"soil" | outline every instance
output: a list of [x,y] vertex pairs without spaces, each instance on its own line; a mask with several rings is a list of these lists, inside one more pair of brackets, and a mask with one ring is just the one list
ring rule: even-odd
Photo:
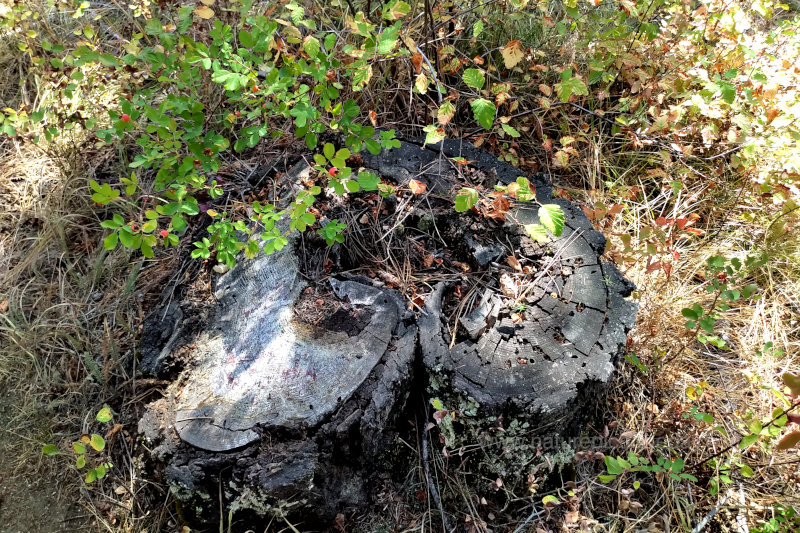
[[[0,530],[4,533],[55,533],[77,531],[86,531],[80,520],[74,520],[84,514],[76,504],[59,498],[60,491],[51,478],[39,471],[33,461],[20,466],[18,456],[13,452],[34,444],[28,441],[22,441],[12,433],[15,399],[12,392],[0,398],[0,474]],[[37,450],[32,453],[26,449],[25,455],[36,457]]]

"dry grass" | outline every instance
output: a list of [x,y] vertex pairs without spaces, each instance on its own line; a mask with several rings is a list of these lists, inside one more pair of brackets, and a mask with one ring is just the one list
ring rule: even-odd
[[[583,160],[568,173],[557,171],[557,184],[590,210],[622,204],[619,214],[599,214],[594,222],[611,239],[608,254],[638,286],[639,319],[627,350],[643,363],[643,370],[623,361],[615,388],[608,396],[604,427],[593,428],[602,438],[575,463],[574,497],[566,484],[555,492],[568,503],[548,514],[542,510],[541,495],[508,495],[513,504],[508,510],[483,502],[465,472],[454,472],[436,446],[431,453],[435,479],[446,502],[458,508],[454,523],[466,531],[515,531],[531,513],[524,530],[575,528],[598,531],[669,531],[689,529],[726,497],[724,507],[714,515],[714,527],[722,531],[740,517],[753,527],[769,517],[776,504],[800,505],[798,451],[774,452],[757,444],[732,458],[753,468],[753,477],[738,475],[715,496],[708,491],[708,480],[716,472],[706,463],[690,471],[700,479],[696,485],[650,475],[627,475],[608,485],[597,480],[604,471],[601,454],[682,457],[690,468],[738,440],[750,412],[759,419],[780,406],[781,374],[796,369],[800,336],[800,244],[797,234],[798,211],[783,214],[759,199],[747,182],[728,168],[713,180],[706,178],[707,169],[693,161],[662,162],[659,156],[632,151],[612,138],[600,137],[582,150]],[[40,505],[57,490],[58,511],[44,517],[19,514],[11,524],[23,531],[35,519],[42,530],[166,531],[178,527],[178,519],[170,514],[168,493],[151,480],[142,480],[132,441],[140,403],[152,392],[135,383],[135,346],[148,300],[179,267],[178,251],[148,262],[121,249],[109,254],[102,249],[99,221],[107,217],[89,202],[88,181],[100,167],[117,170],[117,152],[95,149],[78,136],[48,152],[4,137],[0,137],[0,385],[7,393],[0,410],[3,444],[16,451],[0,460],[2,475],[13,473],[15,492],[7,494],[0,516],[9,520],[8,510]],[[757,247],[769,253],[771,260],[748,276],[761,287],[758,299],[725,312],[718,324],[731,349],[721,350],[699,343],[692,331],[686,330],[681,310],[696,303],[707,307],[714,298],[705,292],[705,261],[713,255],[742,257]],[[116,464],[108,479],[86,491],[70,454],[44,459],[39,450],[44,443],[56,443],[65,451],[78,434],[95,428],[93,414],[106,402],[122,409],[115,421],[123,426],[109,442],[109,454]],[[417,133],[437,101],[407,91],[412,69],[404,63],[396,71],[377,73],[375,89],[361,94],[363,110],[377,110],[379,122]],[[436,509],[424,497],[427,484],[421,463],[411,468],[402,495],[389,488],[379,494],[388,529],[404,523],[408,532],[441,529]],[[0,76],[0,100],[14,105],[47,96],[41,86],[17,83],[17,77],[25,78],[29,66],[0,35],[0,68],[14,76]],[[361,240],[379,244],[388,273],[405,289],[423,281],[412,276],[407,243],[381,243],[382,228],[364,226]],[[532,131],[514,145],[524,164],[542,160],[541,170],[555,170]],[[687,217],[694,214],[703,236],[667,228],[657,219]],[[52,16],[46,30],[66,37],[75,26],[68,17]],[[579,128],[578,114],[566,113],[548,127],[557,133],[562,121]],[[711,425],[692,416],[691,408],[714,417]],[[24,476],[41,481],[26,489],[16,480]],[[353,253],[369,258],[376,250],[367,246]],[[672,194],[670,181],[682,180],[681,193]],[[773,353],[760,353],[767,342],[773,342]],[[377,529],[372,516],[361,529]],[[109,7],[104,22],[113,34]],[[422,492],[424,504],[416,505],[412,499]],[[690,387],[705,389],[699,396]],[[410,445],[421,454],[419,442]],[[361,228],[355,219],[348,227]]]

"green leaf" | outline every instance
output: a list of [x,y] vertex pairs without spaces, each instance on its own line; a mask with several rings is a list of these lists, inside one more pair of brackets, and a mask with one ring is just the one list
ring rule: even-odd
[[682,458],[678,457],[673,462],[670,468],[672,472],[677,473],[675,474],[680,473],[683,468],[684,468],[685,464],[684,460]]
[[558,237],[562,234],[565,224],[565,216],[561,207],[556,204],[543,204],[538,211],[539,218],[543,226],[555,236]]
[[477,190],[470,188],[461,188],[457,194],[455,201],[455,210],[458,212],[465,212],[472,208],[477,202],[479,198]]
[[753,477],[754,473],[753,469],[750,466],[743,464],[740,467],[740,472],[743,477],[748,478]]
[[469,87],[480,90],[484,86],[485,82],[484,74],[480,69],[470,68],[465,70],[462,76],[463,80]]
[[722,99],[728,104],[732,104],[734,102],[736,95],[736,88],[733,84],[726,82],[719,82],[718,85]]
[[757,441],[758,441],[759,436],[757,435],[746,435],[741,441],[739,445],[739,448],[743,450],[746,449]]
[[303,49],[312,59],[316,58],[319,53],[321,48],[321,44],[317,39],[312,36],[307,36],[303,42]]
[[85,477],[85,483],[89,484],[94,482],[97,478],[97,474],[93,468],[92,470],[88,471]]
[[485,27],[483,21],[479,20],[474,24],[473,29],[473,38],[477,38],[483,31]]
[[521,134],[514,128],[510,126],[507,124],[501,124],[502,129],[509,135],[514,138],[518,138]]
[[567,69],[562,72],[562,82],[555,85],[557,94],[562,102],[567,102],[571,95],[588,95],[588,90],[583,81],[576,77],[572,77],[572,69]]
[[410,11],[410,5],[402,0],[396,0],[392,3],[383,7],[383,18],[393,21],[405,17]]
[[598,477],[602,483],[609,483],[614,481],[617,477],[616,475],[599,475]]
[[400,27],[400,22],[397,22],[396,24],[382,31],[378,37],[378,41],[377,45],[379,54],[388,54],[393,51],[396,46]]
[[318,142],[318,138],[316,134],[312,132],[308,132],[305,136],[305,143],[309,150],[312,150],[316,148]]
[[152,247],[149,243],[145,242],[142,242],[140,247],[142,254],[145,258],[153,258],[154,256],[154,252]]
[[102,451],[105,447],[105,442],[102,436],[98,434],[92,434],[90,438],[90,444],[92,448],[96,451]]
[[74,451],[78,454],[82,454],[86,453],[86,449],[84,444],[80,442],[74,442],[72,446]]
[[540,224],[528,224],[524,226],[524,229],[531,239],[532,239],[536,242],[542,243],[546,243],[550,240],[548,236],[545,228]]
[[559,502],[558,498],[552,495],[548,495],[543,498],[542,497],[542,502],[545,506],[549,503],[558,504]]
[[440,411],[444,409],[444,405],[443,404],[438,398],[435,398],[431,400],[432,407],[437,411]]
[[714,332],[714,328],[716,321],[713,317],[706,317],[698,321],[701,328],[707,332],[712,333]]
[[446,136],[445,132],[443,128],[438,128],[434,125],[428,125],[423,128],[423,130],[426,134],[424,144],[436,144],[442,141]]
[[357,175],[357,180],[362,189],[366,191],[372,191],[377,190],[380,180],[375,173],[362,171]]
[[50,456],[54,456],[59,454],[60,453],[56,446],[51,444],[47,444],[42,447],[42,451],[43,455]]
[[491,129],[495,117],[496,109],[495,104],[486,99],[480,98],[471,102],[474,118],[480,125],[486,129]]
[[79,470],[80,469],[84,468],[86,465],[86,460],[84,455],[79,455],[76,460],[76,466]]
[[108,235],[104,240],[104,249],[109,250],[114,250],[118,244],[119,234],[115,232]]
[[615,476],[623,473],[624,469],[621,465],[619,460],[611,456],[606,455],[604,460],[608,473]]

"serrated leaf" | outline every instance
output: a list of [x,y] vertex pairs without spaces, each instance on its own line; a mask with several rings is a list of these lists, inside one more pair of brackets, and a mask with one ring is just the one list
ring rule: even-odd
[[443,126],[450,122],[454,115],[455,111],[455,107],[451,101],[447,101],[442,103],[438,110],[437,115],[437,119],[439,124]]
[[524,228],[529,237],[536,242],[542,243],[546,243],[550,240],[548,236],[545,228],[540,224],[526,224]]
[[541,224],[556,237],[559,237],[563,231],[565,223],[565,216],[561,207],[556,204],[544,204],[538,209],[538,213]]
[[353,82],[352,86],[354,91],[359,91],[363,89],[372,77],[372,64],[361,66],[355,69],[353,73]]
[[520,137],[520,133],[514,128],[507,124],[501,124],[502,129],[509,135],[514,138],[516,138]]
[[303,44],[303,49],[310,58],[316,58],[320,51],[321,47],[320,42],[314,37],[309,35],[304,39]]
[[397,43],[399,32],[399,21],[392,26],[383,30],[378,37],[378,54],[388,54],[393,51]]
[[426,133],[424,144],[436,144],[442,141],[446,136],[444,128],[437,128],[433,125],[429,125],[423,129]]
[[726,82],[721,82],[718,84],[722,100],[728,104],[732,104],[735,100],[736,94],[736,89],[734,85],[730,83]]
[[490,101],[483,98],[472,100],[471,105],[475,119],[480,125],[486,129],[491,129],[496,113],[496,106]]
[[397,0],[390,5],[384,7],[383,12],[383,17],[388,20],[396,20],[402,18],[407,15],[410,11],[410,5],[402,0]]
[[357,180],[362,189],[366,191],[372,191],[377,190],[380,180],[376,174],[371,172],[360,172],[357,177]]
[[517,65],[524,57],[524,53],[522,43],[518,40],[512,40],[507,43],[506,46],[501,49],[501,54],[503,58],[506,68],[510,69]]
[[414,87],[417,92],[421,94],[425,94],[427,92],[429,83],[427,75],[423,72],[416,76],[416,78]]
[[479,90],[484,86],[485,82],[484,74],[481,70],[474,68],[469,68],[464,71],[462,78],[467,85],[472,88]]
[[465,212],[472,208],[477,202],[479,198],[477,190],[470,188],[461,188],[457,194],[455,201],[455,210],[458,212]]
[[562,74],[562,82],[555,86],[559,99],[563,102],[567,102],[571,95],[588,95],[588,90],[583,81],[576,77],[572,77],[572,73],[571,69],[566,69]]

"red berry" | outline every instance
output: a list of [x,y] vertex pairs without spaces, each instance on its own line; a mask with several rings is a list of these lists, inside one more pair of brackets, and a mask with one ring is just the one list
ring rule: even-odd
[[161,236],[165,238],[168,236],[168,231],[166,230],[161,230],[160,233]]
[[336,167],[331,167],[328,171],[328,172],[331,177],[335,177],[338,175],[339,171]]
[[241,117],[241,112],[238,110],[237,109],[234,113],[236,117]]
[[259,87],[258,85],[254,85],[252,88],[252,92],[254,93],[259,91]]
[[126,113],[122,115],[121,120],[124,122],[130,122],[130,118],[129,114]]

